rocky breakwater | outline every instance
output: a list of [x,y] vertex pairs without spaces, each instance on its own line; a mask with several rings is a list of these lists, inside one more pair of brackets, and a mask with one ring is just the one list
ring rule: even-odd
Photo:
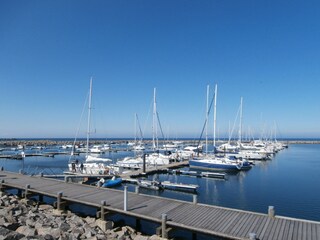
[[83,218],[69,211],[65,213],[57,213],[51,205],[42,205],[31,200],[20,199],[16,196],[6,194],[0,198],[0,240],[20,240],[30,239],[53,240],[57,239],[62,240],[88,239],[93,240],[115,239],[128,240],[155,240],[164,239],[155,235],[151,236],[144,236],[130,227],[126,226],[113,228],[113,223],[109,224],[110,228],[104,231],[100,228],[98,222],[95,218],[89,217]]

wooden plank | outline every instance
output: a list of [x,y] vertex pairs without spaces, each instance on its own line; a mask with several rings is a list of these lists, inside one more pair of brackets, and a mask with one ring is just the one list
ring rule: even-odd
[[235,214],[236,216],[236,212],[232,211],[224,211],[227,213],[222,216],[221,215],[220,222],[221,223],[217,223],[215,226],[216,231],[220,231],[220,229],[225,227],[231,220],[231,218],[232,220]]
[[[193,206],[195,207],[191,208],[189,206],[189,208],[184,211],[186,212],[181,212],[181,216],[177,219],[180,219],[177,221],[183,224],[188,225],[190,224],[190,222],[194,221],[195,218],[199,219],[199,216],[205,212],[204,208],[202,208],[200,213],[199,214],[200,208],[198,207]],[[199,223],[195,222],[196,226],[198,226],[198,224]],[[203,217],[205,217],[204,215]]]
[[232,235],[237,236],[237,234],[240,230],[241,228],[249,217],[251,215],[247,214],[242,214],[241,218],[239,220],[234,227],[232,232],[231,233]]
[[310,240],[311,239],[311,235],[312,234],[308,233],[308,227],[306,222],[303,222],[302,235],[302,239],[304,239],[308,240],[306,239]]
[[268,217],[266,222],[265,223],[261,232],[259,235],[260,240],[261,239],[264,239],[264,236],[270,224],[271,226],[272,222],[272,219],[269,217]]
[[211,209],[204,207],[203,207],[198,210],[197,215],[196,217],[190,220],[188,224],[189,224],[196,227],[200,228],[204,228],[203,225],[203,223],[209,221],[212,215],[212,214],[209,213]]
[[170,218],[174,221],[178,222],[183,218],[186,216],[188,216],[188,214],[187,209],[189,212],[190,207],[189,204],[185,203],[183,203],[179,205],[180,206],[176,208],[171,210],[170,214]]
[[243,229],[242,227],[242,231],[239,232],[238,235],[242,237],[249,237],[249,233],[251,233],[250,228],[258,222],[259,216],[254,214],[253,213],[250,217],[250,218]]
[[224,226],[219,228],[220,231],[226,233],[227,229],[233,224],[234,224],[234,220],[235,222],[236,220],[239,216],[239,213],[237,212],[232,212],[232,216],[230,216],[229,220]]
[[268,239],[272,240],[279,239],[278,236],[279,236],[279,232],[281,225],[281,221],[283,220],[276,218],[275,218],[273,226],[273,228],[270,232]]
[[278,239],[287,239],[283,236],[285,235],[285,231],[288,221],[286,219],[282,219],[281,221],[281,225],[279,230]]
[[293,240],[297,240],[300,239],[298,235],[299,235],[300,222],[295,221],[294,224],[293,239]]
[[316,226],[317,228],[316,224],[311,224],[312,237],[311,238],[312,240],[316,240],[317,238],[317,233]]

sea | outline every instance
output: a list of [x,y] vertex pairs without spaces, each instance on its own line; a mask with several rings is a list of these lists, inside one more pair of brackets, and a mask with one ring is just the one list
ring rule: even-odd
[[[275,210],[276,215],[309,220],[320,221],[320,144],[289,144],[289,147],[275,154],[270,160],[262,161],[255,161],[253,167],[249,170],[227,175],[226,179],[202,178],[170,174],[160,174],[149,176],[149,180],[155,178],[161,181],[169,181],[178,183],[195,184],[199,185],[197,196],[198,203],[200,203],[263,213],[268,213],[268,206],[273,206]],[[50,157],[27,157],[23,160],[4,159],[0,159],[0,165],[7,171],[19,172],[21,170],[32,175],[42,172],[45,174],[60,174],[67,169],[67,165],[70,159],[69,155],[56,155],[54,158]],[[193,202],[193,193],[179,192],[178,191],[166,190],[158,192],[152,190],[140,189],[141,193]],[[129,155],[133,155],[133,152],[123,151],[107,153],[105,156],[111,158],[114,162]],[[85,215],[94,215],[95,210],[81,206],[74,206],[74,210],[78,211]],[[134,220],[129,218],[124,218],[120,216],[115,216],[114,220],[134,226]],[[176,239],[192,239],[187,233],[181,231],[176,233]],[[153,223],[145,223],[143,232],[147,234],[153,234],[150,230]],[[135,191],[135,186],[131,184],[127,183],[119,187],[120,190],[127,186],[129,191]],[[204,237],[197,239],[213,239]],[[189,170],[187,166],[183,170]]]

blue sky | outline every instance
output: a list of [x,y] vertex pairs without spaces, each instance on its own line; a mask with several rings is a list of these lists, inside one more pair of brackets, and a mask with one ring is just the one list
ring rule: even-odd
[[[0,137],[74,137],[80,124],[79,136],[85,136],[86,119],[81,114],[89,88],[89,79],[93,76],[93,86],[92,137],[134,137],[134,113],[138,114],[145,137],[151,137],[153,88],[157,88],[157,107],[165,137],[199,137],[205,119],[206,99],[206,88],[209,83],[212,90],[218,83],[217,114],[218,137],[228,136],[229,127],[234,125],[242,96],[243,98],[243,135],[270,137],[276,128],[278,137],[320,137],[320,106],[319,102],[320,78],[320,2],[296,0],[285,1],[227,0],[194,1],[184,0],[139,0],[95,1],[1,0],[0,5]],[[212,136],[212,114],[210,114],[210,131]]]

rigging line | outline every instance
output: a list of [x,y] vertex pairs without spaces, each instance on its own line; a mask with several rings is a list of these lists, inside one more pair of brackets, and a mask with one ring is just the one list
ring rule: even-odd
[[165,140],[164,135],[160,121],[159,115],[157,111],[156,113],[158,122],[162,136],[163,140],[164,138]]
[[[72,153],[73,153],[75,146],[75,144],[77,140],[78,135],[80,130],[81,124],[85,110],[87,104],[89,93],[88,93],[85,100],[82,111],[80,119],[76,133],[72,148]],[[74,154],[70,154],[69,161],[70,163],[71,158],[73,155]]]
[[137,114],[136,117],[138,125],[140,136],[142,142],[143,139],[143,134],[141,129],[140,122]]
[[[202,139],[202,136],[206,126],[208,118],[206,117],[202,130],[201,135],[200,133],[200,138],[199,138],[197,146],[199,147],[201,139]],[[208,108],[208,113],[207,113],[209,116],[212,106],[212,105],[214,101],[214,94],[210,103],[209,110]],[[199,155],[199,150],[198,153]]]
[[152,114],[150,114],[152,107],[153,109],[153,100],[152,100],[148,111],[147,118],[146,118],[144,127],[143,132],[146,132],[147,124],[149,120],[149,116]]
[[231,138],[232,134],[233,136],[233,132],[235,128],[236,121],[237,121],[241,106],[240,106],[237,112],[237,114],[234,122],[233,127],[229,136],[229,141],[228,141],[230,144]]

